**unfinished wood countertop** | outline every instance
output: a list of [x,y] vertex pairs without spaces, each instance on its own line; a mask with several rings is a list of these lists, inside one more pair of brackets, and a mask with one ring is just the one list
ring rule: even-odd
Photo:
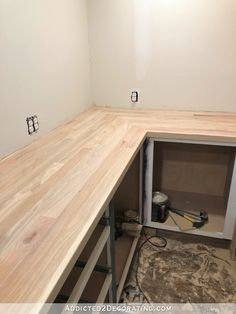
[[59,291],[63,283],[74,264],[134,158],[146,137],[151,136],[177,139],[203,140],[236,143],[236,113],[217,113],[174,111],[140,110],[131,110],[100,108],[91,108],[72,121],[44,136],[30,145],[5,158],[0,161],[0,303],[35,302],[52,302]]

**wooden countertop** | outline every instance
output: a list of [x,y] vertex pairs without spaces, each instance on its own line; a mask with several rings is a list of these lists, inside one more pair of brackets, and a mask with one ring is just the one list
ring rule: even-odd
[[218,113],[145,110],[131,110],[100,108],[91,108],[72,121],[44,136],[27,147],[5,158],[0,161],[0,302],[4,303],[29,302],[49,302],[53,301],[63,283],[108,204],[147,135],[168,138],[178,138],[236,143],[236,113]]

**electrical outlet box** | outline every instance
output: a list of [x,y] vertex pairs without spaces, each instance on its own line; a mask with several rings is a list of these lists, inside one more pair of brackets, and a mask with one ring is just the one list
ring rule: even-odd
[[31,135],[39,130],[39,124],[37,115],[35,115],[33,116],[27,117],[26,119],[28,130],[28,134]]
[[138,103],[139,99],[139,92],[137,91],[131,91],[131,102],[134,103]]

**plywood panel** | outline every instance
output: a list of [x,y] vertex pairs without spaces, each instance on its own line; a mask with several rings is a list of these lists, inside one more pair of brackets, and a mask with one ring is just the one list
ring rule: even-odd
[[122,213],[126,210],[129,209],[138,210],[139,208],[139,157],[139,153],[134,160],[132,164],[121,183],[114,196],[114,205],[117,212]]

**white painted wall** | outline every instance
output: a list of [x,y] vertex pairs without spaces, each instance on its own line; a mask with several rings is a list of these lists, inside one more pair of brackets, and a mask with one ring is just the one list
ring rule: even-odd
[[94,104],[124,107],[131,107],[129,96],[132,89],[140,90],[140,104],[136,107],[151,108],[163,108],[216,111],[236,111],[236,0],[231,0],[89,0],[90,43],[92,62],[92,78],[93,100]]
[[[90,77],[87,18],[87,0],[0,0],[0,158],[29,143],[36,138],[72,118],[81,111],[85,110],[91,103],[90,94]],[[25,117],[38,114],[40,129],[37,135],[29,136],[27,132]]]
[[[88,3],[90,47],[92,59],[92,74],[93,104],[100,105],[131,107],[130,92],[133,88],[140,90],[140,102],[136,107],[151,108],[162,108],[199,110],[236,111],[236,0],[77,0],[0,0],[0,158],[26,145],[38,137],[72,118],[81,111],[89,107],[91,103],[87,8]],[[25,117],[38,114],[41,129],[36,135],[28,136]]]

